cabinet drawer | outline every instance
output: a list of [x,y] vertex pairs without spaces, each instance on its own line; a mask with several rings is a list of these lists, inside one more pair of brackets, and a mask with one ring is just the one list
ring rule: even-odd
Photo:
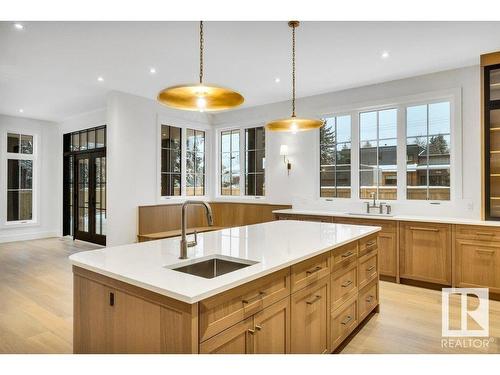
[[349,300],[344,303],[340,308],[332,313],[331,318],[331,343],[332,341],[331,349],[333,350],[338,347],[347,336],[354,330],[358,323],[358,303],[356,295]]
[[329,259],[331,253],[325,253],[292,266],[291,269],[291,287],[293,293],[330,274]]
[[480,226],[462,225],[456,225],[456,239],[466,239],[486,241],[500,241],[500,228]]
[[374,281],[372,284],[368,285],[363,289],[359,293],[359,317],[358,319],[360,323],[378,304],[379,296],[379,291],[378,289],[379,285],[378,281]]
[[375,250],[378,249],[378,232],[377,234],[363,238],[359,240],[359,256],[366,254]]
[[359,259],[359,264],[358,269],[359,273],[358,275],[359,285],[359,289],[362,288],[373,280],[378,278],[378,252],[371,252],[360,258]]
[[358,268],[356,262],[352,262],[349,267],[344,270],[338,271],[332,274],[331,278],[332,308],[334,310],[341,306],[344,302],[356,294],[358,290]]
[[266,307],[286,297],[290,294],[290,282],[289,269],[287,268],[257,280],[232,289],[199,302],[199,326],[200,332],[199,336],[201,342],[256,313]]
[[358,256],[358,246],[357,241],[353,243],[349,244],[333,250],[331,257],[331,266],[333,271],[339,270],[349,266],[351,262],[355,261]]

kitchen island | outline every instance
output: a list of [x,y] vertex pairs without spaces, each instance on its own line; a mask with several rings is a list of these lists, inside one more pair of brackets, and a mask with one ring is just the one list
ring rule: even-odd
[[[107,248],[74,254],[70,257],[74,275],[74,353],[328,353],[333,351],[374,311],[378,311],[378,227],[286,220],[232,228],[199,234],[197,245],[188,249],[188,260],[179,260],[179,238],[175,238]],[[196,263],[220,262],[219,275],[211,278],[206,272],[201,277],[186,272],[197,272]],[[239,264],[234,270],[226,264]]]

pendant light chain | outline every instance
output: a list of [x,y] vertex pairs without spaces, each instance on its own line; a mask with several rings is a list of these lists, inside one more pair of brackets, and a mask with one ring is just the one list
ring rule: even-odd
[[293,25],[292,28],[292,117],[295,117],[295,93],[296,89],[295,78],[295,29],[296,25]]
[[204,46],[203,45],[204,41],[203,36],[203,21],[200,21],[200,69],[199,80],[200,84],[202,84],[203,78],[203,50]]

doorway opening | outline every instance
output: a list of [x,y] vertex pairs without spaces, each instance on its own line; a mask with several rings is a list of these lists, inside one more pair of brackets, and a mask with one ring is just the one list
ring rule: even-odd
[[97,127],[70,133],[64,135],[63,209],[63,235],[69,235],[73,238],[102,245],[106,244],[107,211],[106,206],[106,126]]

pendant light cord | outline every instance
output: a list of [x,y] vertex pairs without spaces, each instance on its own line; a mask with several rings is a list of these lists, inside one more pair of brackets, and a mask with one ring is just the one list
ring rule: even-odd
[[292,117],[295,117],[295,93],[296,89],[295,78],[295,29],[296,25],[293,25],[292,28]]
[[200,84],[202,84],[203,78],[203,47],[204,49],[203,42],[204,44],[203,35],[203,21],[200,21],[200,69],[199,80]]

